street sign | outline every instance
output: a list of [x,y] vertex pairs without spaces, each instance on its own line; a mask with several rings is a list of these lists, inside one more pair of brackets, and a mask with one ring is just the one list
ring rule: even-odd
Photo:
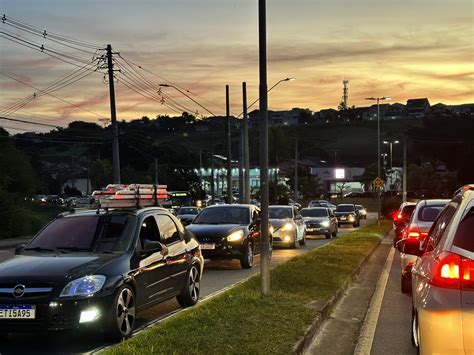
[[381,188],[384,184],[384,181],[379,177],[377,177],[373,180],[372,184],[377,188]]

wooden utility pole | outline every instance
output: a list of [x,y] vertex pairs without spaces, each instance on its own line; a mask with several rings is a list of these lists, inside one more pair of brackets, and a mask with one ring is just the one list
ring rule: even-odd
[[112,49],[110,43],[107,46],[107,55],[108,75],[109,89],[110,99],[111,121],[112,133],[113,137],[112,146],[112,154],[113,176],[113,183],[117,184],[121,184],[120,171],[119,144],[118,135],[118,128],[116,116],[115,94],[114,85],[113,63],[112,60]]
[[294,201],[297,202],[298,200],[298,139],[296,135],[295,137],[295,148],[294,167],[295,171],[294,176]]

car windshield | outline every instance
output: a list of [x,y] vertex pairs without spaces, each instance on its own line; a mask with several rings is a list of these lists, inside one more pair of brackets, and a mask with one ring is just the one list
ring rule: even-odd
[[445,204],[441,204],[437,205],[426,205],[421,207],[418,212],[418,220],[425,222],[434,222],[435,219],[445,206]]
[[194,224],[250,224],[250,212],[249,208],[244,207],[224,206],[209,208],[204,209],[195,219],[193,223]]
[[197,215],[199,211],[198,210],[197,208],[189,207],[183,207],[179,209],[177,213],[179,215],[191,214],[192,215]]
[[336,212],[354,212],[354,206],[352,205],[338,205],[336,208]]
[[80,216],[68,217],[55,220],[39,233],[35,239],[28,244],[25,250],[34,249],[45,249],[69,251],[125,251],[129,244],[132,234],[128,229],[132,226],[132,215],[121,214],[123,215],[106,215]]
[[303,217],[326,217],[328,216],[328,212],[326,208],[312,208],[310,209],[302,209],[301,212],[300,212]]
[[269,218],[272,219],[283,219],[292,218],[292,208],[282,207],[270,207],[269,210]]

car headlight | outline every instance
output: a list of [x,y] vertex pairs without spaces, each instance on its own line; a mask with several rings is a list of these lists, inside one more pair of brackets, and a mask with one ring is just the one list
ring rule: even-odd
[[294,227],[292,223],[288,222],[286,223],[285,223],[281,229],[283,231],[289,231],[293,230]]
[[329,227],[330,223],[329,221],[322,221],[321,224],[322,227],[327,227],[325,228]]
[[354,221],[355,220],[355,216],[353,215],[349,215],[349,221]]
[[231,242],[240,240],[244,237],[244,233],[243,230],[238,230],[233,232],[227,236],[227,241]]
[[90,275],[72,281],[65,286],[60,295],[60,297],[83,296],[91,296],[95,293],[101,290],[106,280],[106,277],[102,275]]

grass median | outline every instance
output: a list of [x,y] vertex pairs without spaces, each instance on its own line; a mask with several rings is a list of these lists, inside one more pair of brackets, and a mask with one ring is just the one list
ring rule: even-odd
[[318,314],[318,310],[308,304],[314,301],[321,305],[330,299],[352,275],[354,271],[377,245],[383,236],[390,228],[390,224],[387,220],[379,227],[372,225],[347,234],[322,247],[292,259],[274,268],[271,272],[271,295],[263,298],[260,293],[260,280],[258,275],[226,292],[158,324],[136,336],[106,351],[107,354],[121,354],[125,353],[142,354],[158,353],[163,354],[215,354],[219,353],[232,354],[288,354]]

